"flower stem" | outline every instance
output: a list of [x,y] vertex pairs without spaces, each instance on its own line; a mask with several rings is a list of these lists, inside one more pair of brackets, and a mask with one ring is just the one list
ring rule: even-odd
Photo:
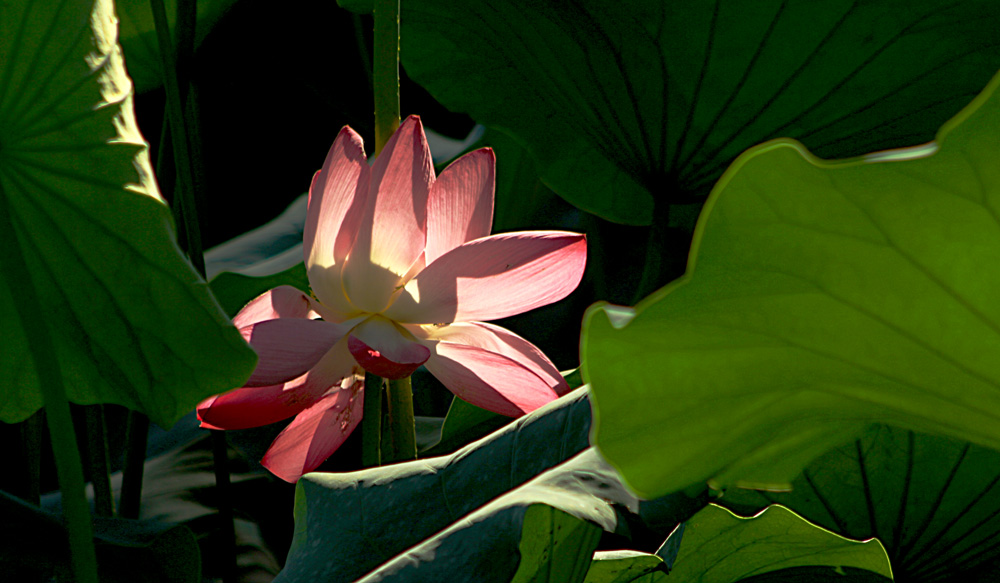
[[26,462],[25,469],[25,484],[23,494],[23,498],[32,504],[40,505],[41,483],[42,432],[45,426],[44,409],[37,412],[20,424],[23,456]]
[[399,18],[400,0],[374,0],[374,30],[373,89],[375,112],[375,133],[376,141],[375,156],[379,154],[391,136],[399,126],[400,117],[399,86]]
[[43,399],[59,484],[62,495],[63,512],[68,527],[71,564],[76,583],[98,583],[96,551],[94,546],[92,520],[85,492],[83,469],[63,377],[47,315],[38,311],[36,283],[25,257],[14,221],[10,202],[0,182],[0,261],[0,285],[8,287],[6,295],[13,300],[16,317],[29,347],[29,353]]
[[361,424],[362,436],[362,463],[364,468],[381,466],[382,403],[382,390],[383,378],[366,371],[363,398],[363,416]]
[[412,388],[410,376],[402,379],[389,381],[388,394],[388,408],[384,434],[386,443],[383,448],[385,464],[412,460],[417,458]]

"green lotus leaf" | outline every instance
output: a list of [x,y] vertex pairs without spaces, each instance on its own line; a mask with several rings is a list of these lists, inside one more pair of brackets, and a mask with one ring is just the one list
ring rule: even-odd
[[792,483],[791,492],[771,492],[729,489],[718,502],[740,514],[752,513],[773,503],[782,504],[817,525],[853,539],[877,538],[884,543],[897,580],[918,583],[946,580],[991,581],[989,577],[977,579],[977,573],[1000,566],[1000,525],[995,518],[1000,512],[1000,453],[961,441],[875,425],[860,438],[815,460]]
[[883,423],[1000,448],[1000,306],[996,299],[1000,273],[1000,116],[999,76],[970,105],[940,130],[935,145],[911,156],[872,156],[843,161],[821,161],[794,140],[775,140],[750,150],[733,164],[711,194],[697,226],[687,275],[641,302],[634,310],[597,305],[586,316],[582,353],[585,380],[590,381],[595,407],[594,443],[640,494],[653,497],[711,479],[719,485],[785,487],[813,457],[854,438],[870,423]]
[[[735,583],[739,581],[757,581],[762,575],[772,575],[764,580],[776,583],[780,581],[821,581],[825,570],[833,581],[857,581],[861,579],[844,577],[844,571],[849,568],[868,572],[866,580],[892,581],[892,571],[884,549],[877,539],[860,542],[846,539],[814,525],[782,506],[773,505],[752,518],[742,518],[714,504],[707,507],[686,522],[684,527],[670,536],[681,536],[680,549],[668,580],[677,583]],[[808,568],[817,578],[784,578],[783,571]]]
[[529,149],[546,184],[574,205],[618,223],[651,224],[655,205],[702,197],[739,153],[770,138],[798,138],[821,157],[842,157],[929,141],[939,126],[963,107],[1000,67],[1000,47],[995,40],[1000,21],[1000,5],[992,0],[945,2],[941,0],[829,0],[822,2],[775,0],[726,0],[668,3],[658,0],[585,0],[568,4],[518,0],[467,3],[458,11],[449,0],[412,0],[401,4],[401,58],[408,74],[449,109],[465,112],[484,125],[507,133]]
[[[0,372],[6,387],[0,394],[0,422],[22,421],[42,406],[42,396],[27,327],[46,326],[53,336],[55,356],[70,400],[80,404],[117,403],[143,412],[160,425],[169,426],[207,396],[242,385],[254,367],[255,355],[228,321],[207,288],[178,250],[169,211],[157,191],[149,163],[147,147],[136,126],[132,105],[132,89],[116,39],[115,13],[109,0],[79,3],[21,0],[4,3],[0,20],[0,213],[8,226],[0,272]],[[38,295],[24,298],[26,276]]]

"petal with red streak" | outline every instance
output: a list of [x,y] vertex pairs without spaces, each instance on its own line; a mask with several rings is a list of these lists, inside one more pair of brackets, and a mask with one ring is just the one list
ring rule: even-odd
[[407,332],[393,323],[379,316],[374,316],[358,326],[350,333],[348,340],[348,347],[358,364],[367,371],[382,377],[392,379],[400,379],[409,376],[430,357],[430,349],[419,343]]
[[426,259],[429,264],[448,251],[469,241],[488,236],[491,231],[493,215],[495,175],[495,156],[491,149],[485,148],[464,155],[446,168],[433,184],[428,201]]
[[339,448],[357,426],[363,416],[363,381],[356,380],[344,388],[329,393],[310,407],[299,413],[295,420],[284,429],[272,443],[261,462],[271,472],[285,481],[294,483],[304,474],[314,470]]
[[476,406],[504,415],[516,417],[532,411],[559,397],[547,381],[519,362],[507,356],[475,346],[441,341],[434,344],[434,353],[425,364],[426,368],[451,391],[462,399]]
[[404,281],[404,277],[423,252],[425,244],[427,201],[429,192],[434,179],[434,171],[429,150],[419,118],[412,116],[404,121],[386,145],[373,166],[369,197],[356,240],[342,272],[344,289],[352,304],[363,311],[378,313],[385,309],[393,293]]
[[340,131],[329,152],[322,168],[314,177],[309,193],[309,202],[303,238],[305,261],[310,284],[317,298],[328,307],[344,314],[354,311],[344,295],[341,280],[341,269],[357,235],[367,202],[370,189],[370,172],[361,138],[347,126]]
[[446,253],[430,264],[407,283],[402,294],[384,314],[392,320],[409,323],[446,323],[476,320],[491,320],[518,314],[562,299],[575,289],[583,276],[586,260],[586,240],[583,234],[556,231],[533,231],[495,235],[469,242]]

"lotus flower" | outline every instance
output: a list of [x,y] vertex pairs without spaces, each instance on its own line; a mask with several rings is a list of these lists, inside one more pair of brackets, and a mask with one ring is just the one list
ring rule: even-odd
[[203,427],[225,429],[254,427],[296,417],[274,441],[261,463],[276,475],[289,482],[314,469],[338,448],[361,420],[364,370],[392,380],[406,377],[422,365],[462,400],[503,415],[518,416],[538,408],[569,389],[550,359],[531,343],[508,330],[481,321],[515,315],[563,298],[579,285],[585,266],[586,242],[582,234],[557,231],[536,231],[490,235],[493,209],[495,157],[489,148],[463,155],[436,177],[420,119],[412,116],[401,124],[371,168],[367,162],[361,138],[347,126],[340,132],[311,186],[304,236],[305,263],[313,296],[283,285],[252,300],[233,320],[260,357],[257,367],[244,387],[204,401],[197,410]]

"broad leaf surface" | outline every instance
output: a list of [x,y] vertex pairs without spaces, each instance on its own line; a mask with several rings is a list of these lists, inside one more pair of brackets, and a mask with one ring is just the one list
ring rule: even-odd
[[[0,209],[13,224],[17,245],[2,252],[22,255],[37,291],[35,319],[50,328],[70,400],[79,403],[116,403],[144,412],[160,425],[169,426],[203,398],[241,385],[253,370],[255,355],[224,316],[209,291],[177,249],[169,213],[154,185],[146,148],[133,117],[131,84],[123,65],[110,1],[76,3],[21,0],[4,4],[0,21]],[[5,266],[0,287],[0,374],[7,382],[0,396],[0,422],[24,420],[43,404],[27,337],[14,308],[14,296],[22,287]]]
[[1000,448],[1000,305],[995,298],[1000,285],[1000,126],[1000,97],[994,93],[1000,77],[937,134],[937,153],[908,161],[872,162],[862,159],[834,162],[817,159],[795,141],[779,140],[751,149],[730,168],[711,195],[697,227],[687,275],[630,309],[595,306],[586,318],[583,345],[585,380],[590,382],[595,405],[595,444],[640,494],[653,497],[713,478],[719,484],[787,485],[809,461],[830,448],[856,438],[867,424],[880,422]]
[[538,503],[614,531],[634,522],[667,532],[705,503],[682,495],[642,503],[624,489],[618,476],[592,450],[580,454],[588,445],[590,410],[586,389],[580,389],[451,455],[344,474],[308,474],[297,485],[295,537],[280,582],[304,579],[353,580],[377,581],[392,575],[399,576],[418,566],[432,580],[467,581],[510,581],[517,571],[526,509]]
[[525,509],[519,546],[520,563],[511,583],[582,583],[590,566],[593,553],[599,542],[602,531],[600,526],[544,504],[533,504]]
[[719,502],[740,514],[751,513],[772,503],[785,505],[810,521],[847,537],[857,539],[878,538],[886,547],[897,581],[924,583],[955,580],[976,581],[975,572],[998,563],[1000,546],[1000,453],[956,440],[919,434],[880,425],[870,428],[861,439],[830,452],[809,465],[793,483],[792,492],[782,493],[730,489]]
[[584,0],[573,4],[511,0],[467,4],[457,11],[448,0],[418,0],[402,3],[401,55],[408,74],[450,109],[465,112],[481,123],[508,133],[529,148],[546,183],[574,205],[619,223],[650,224],[655,202],[667,203],[707,192],[732,160],[748,148],[771,138],[796,137],[821,156],[842,157],[931,140],[938,127],[971,99],[1000,66],[1000,51],[995,32],[1000,24],[1000,5],[992,0],[831,0],[820,2],[777,0],[724,0],[689,2]]
[[592,562],[585,579],[585,583],[665,583],[669,572],[664,563],[663,559],[656,555],[633,551],[606,551],[595,553]]
[[[753,518],[741,518],[716,505],[709,505],[685,523],[679,552],[668,580],[677,583],[734,583],[770,573],[777,575],[784,569],[826,567],[831,574],[846,567],[865,570],[881,576],[880,581],[892,580],[892,572],[884,549],[877,540],[861,542],[846,539],[814,525],[782,506],[771,506]],[[779,575],[769,581],[783,581]]]

